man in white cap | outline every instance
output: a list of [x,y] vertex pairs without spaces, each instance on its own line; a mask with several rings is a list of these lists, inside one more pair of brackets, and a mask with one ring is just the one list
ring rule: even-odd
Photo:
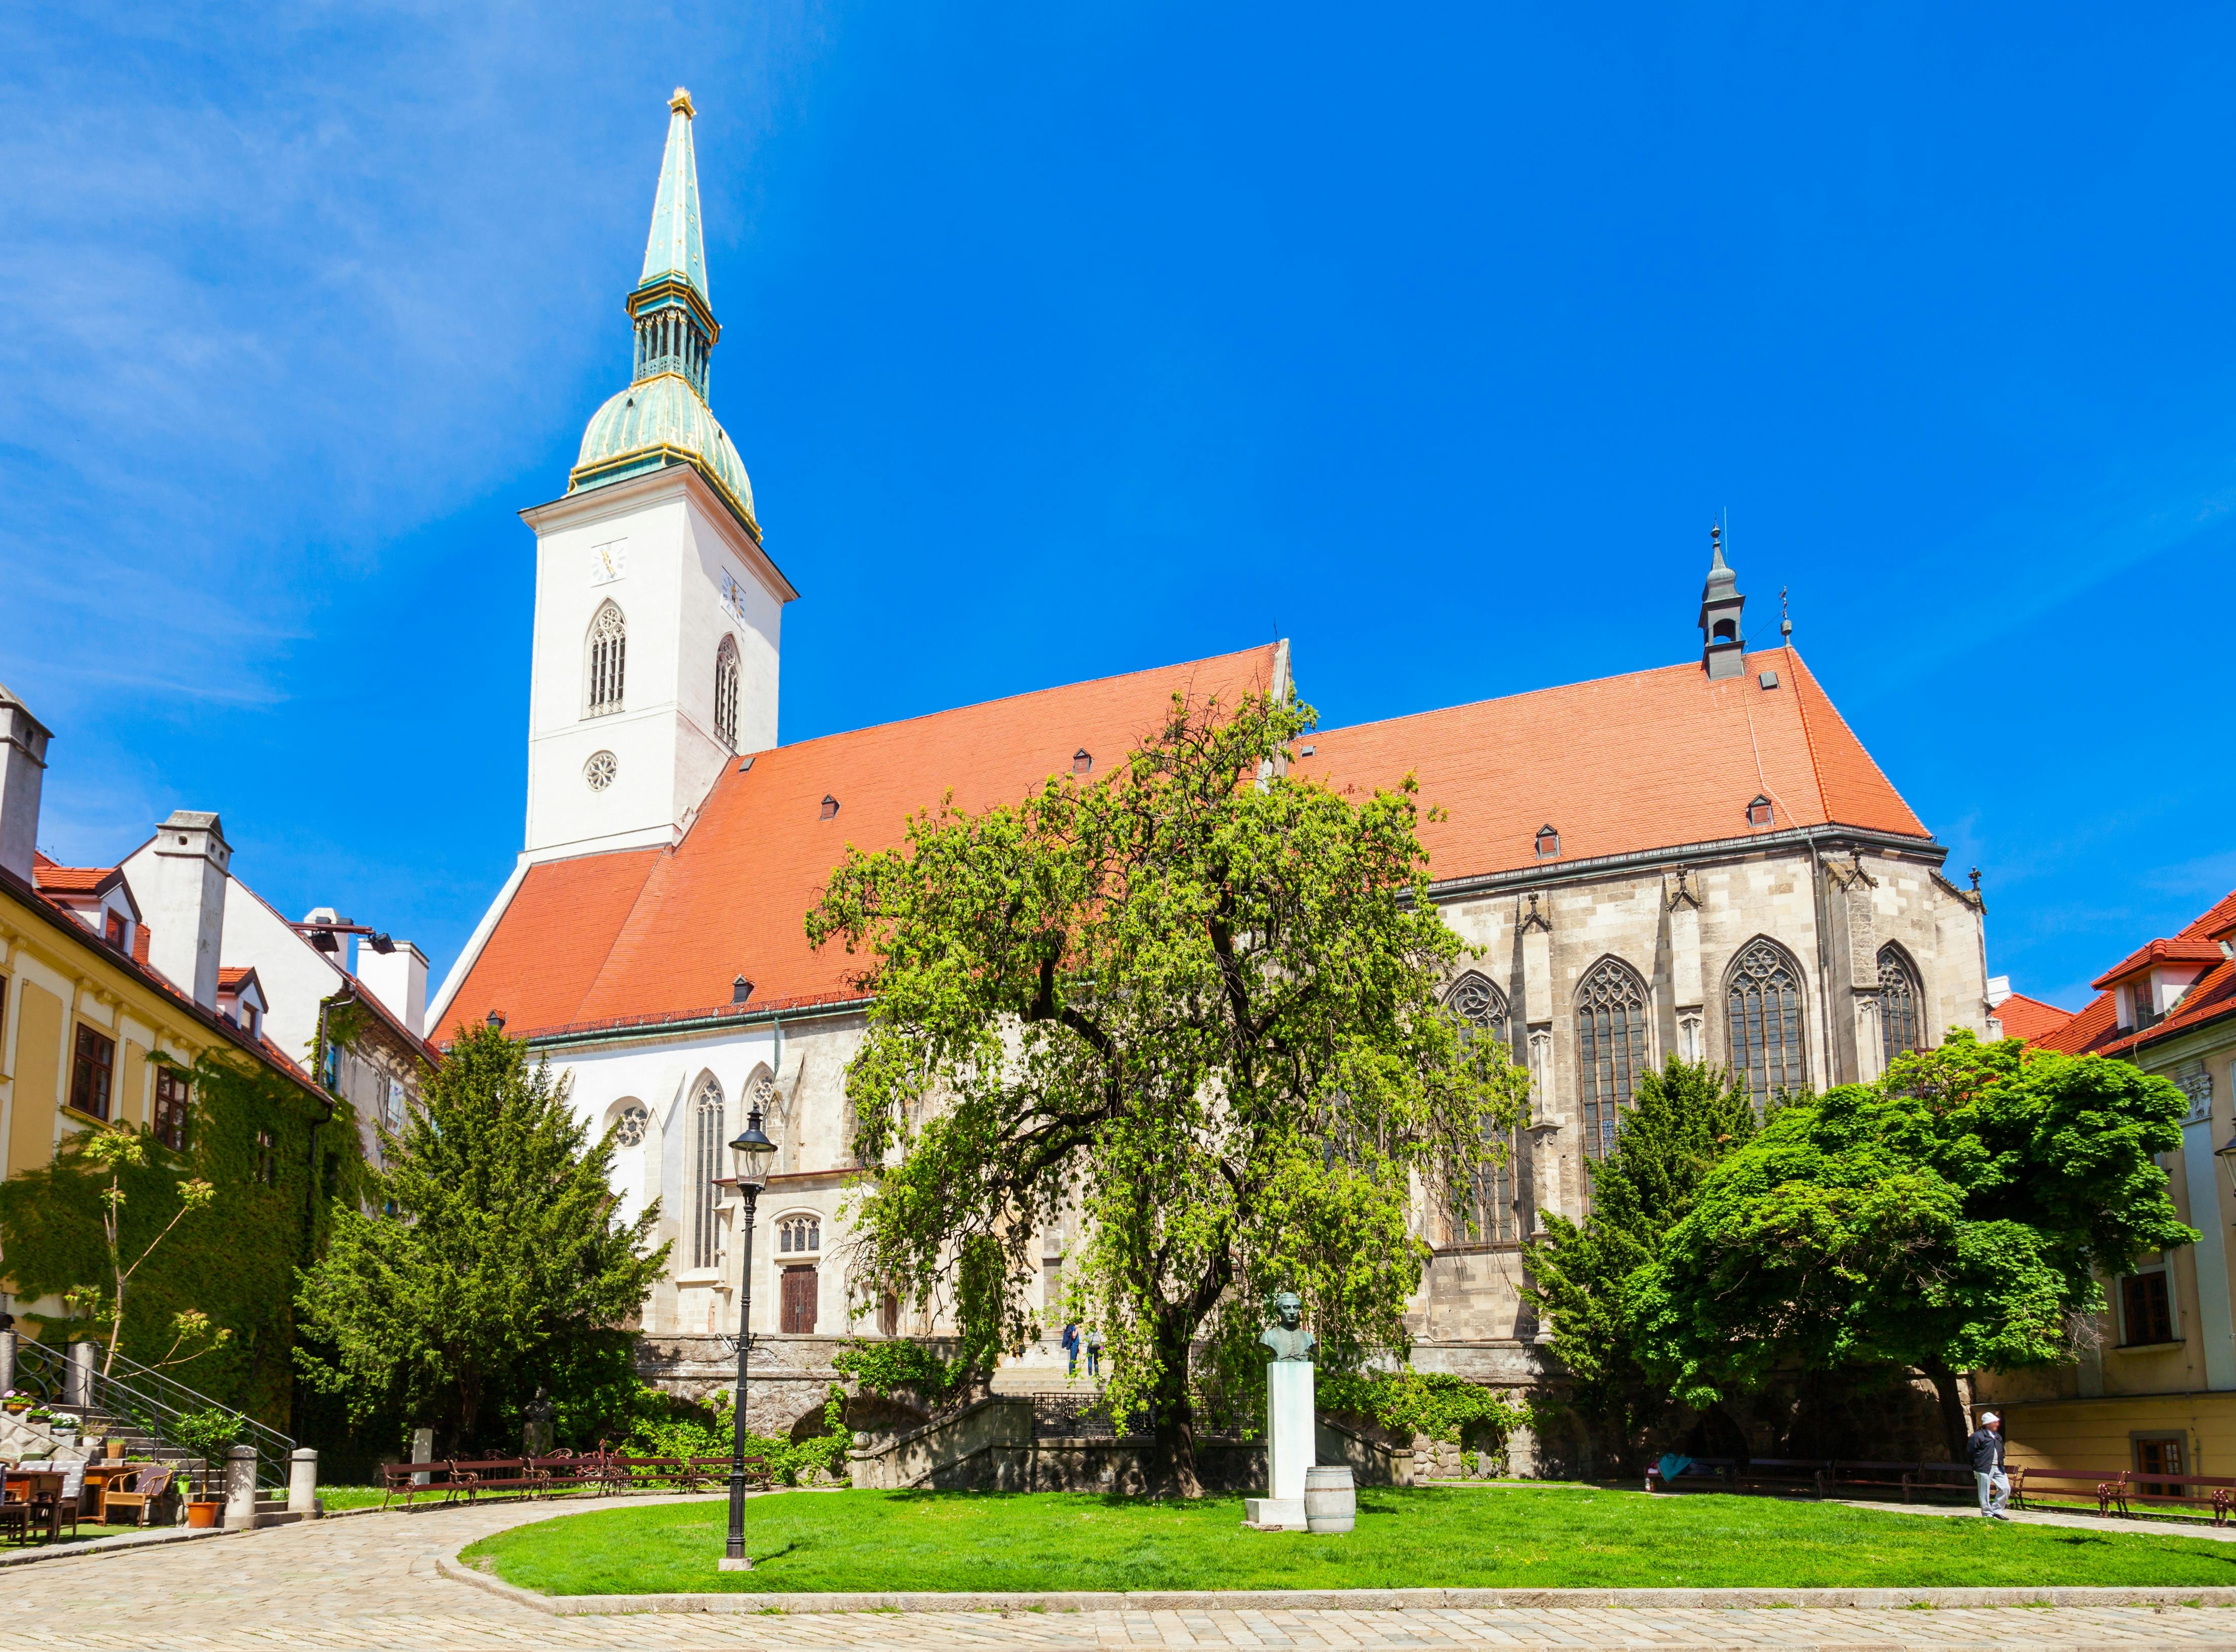
[[1989,1412],[1982,1413],[1979,1428],[1970,1436],[1967,1443],[1976,1485],[1982,1516],[2008,1521],[2005,1507],[2011,1491],[2004,1467],[2005,1442],[2001,1432],[1999,1415]]

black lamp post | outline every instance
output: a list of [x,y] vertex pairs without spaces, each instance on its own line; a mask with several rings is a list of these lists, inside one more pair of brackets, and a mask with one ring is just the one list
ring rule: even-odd
[[738,1347],[738,1372],[733,1401],[733,1439],[729,1479],[729,1518],[725,1555],[718,1565],[720,1570],[751,1570],[752,1564],[744,1550],[743,1514],[746,1489],[745,1445],[753,1227],[758,1199],[766,1179],[768,1155],[775,1152],[775,1144],[764,1134],[762,1109],[754,1105],[749,1109],[745,1129],[729,1143],[738,1162],[737,1185],[744,1203],[741,1221],[743,1245]]

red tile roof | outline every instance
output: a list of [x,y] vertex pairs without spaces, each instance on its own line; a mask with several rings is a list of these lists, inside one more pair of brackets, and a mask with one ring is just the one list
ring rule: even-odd
[[2215,942],[2202,936],[2154,938],[2091,983],[2092,987],[2103,991],[2148,966],[2163,964],[2218,964],[2224,956]]
[[103,892],[122,875],[116,867],[67,867],[40,857],[35,859],[34,883],[40,894],[63,898],[95,895]]
[[2023,994],[2012,994],[1996,1007],[1993,1012],[2001,1022],[2005,1037],[2016,1037],[2030,1044],[2041,1043],[2071,1021],[2075,1013]]
[[[515,1035],[728,1013],[733,976],[755,982],[754,1009],[850,998],[858,959],[808,950],[801,923],[846,843],[872,850],[899,843],[907,813],[935,805],[945,791],[966,811],[1016,800],[1085,747],[1102,767],[1154,726],[1176,688],[1227,700],[1270,682],[1273,648],[1017,696],[758,754],[749,772],[722,774],[684,841],[672,851],[635,849],[531,866],[444,1015],[438,1040],[497,1010]],[[1449,812],[1421,834],[1440,880],[1540,865],[1534,834],[1548,820],[1561,831],[1562,863],[1834,823],[1930,840],[1793,652],[1784,648],[1748,656],[1745,675],[1712,683],[1693,662],[1344,729],[1321,731],[1300,742],[1293,772],[1368,790],[1417,773],[1424,800]],[[1746,806],[1759,793],[1774,805],[1771,826],[1750,827]],[[819,818],[826,793],[840,804],[835,820]],[[1778,689],[1759,686],[1764,671],[1778,673]]]
[[[2127,1054],[2142,1046],[2188,1030],[2202,1023],[2236,1012],[2236,964],[2224,957],[2212,938],[2227,935],[2236,925],[2236,891],[2232,891],[2171,938],[2192,952],[2200,941],[2211,949],[2213,962],[2189,986],[2163,1019],[2140,1032],[2117,1026],[2115,994],[2106,990],[2062,1028],[2041,1040],[2043,1046],[2072,1053]],[[2127,964],[2101,977],[2097,984],[2117,979]]]
[[219,974],[219,991],[235,991],[254,971],[252,968],[239,966],[221,966]]

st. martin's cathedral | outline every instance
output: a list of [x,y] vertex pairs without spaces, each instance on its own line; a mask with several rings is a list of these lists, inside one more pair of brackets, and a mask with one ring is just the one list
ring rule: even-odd
[[[809,950],[802,915],[844,848],[897,843],[906,816],[949,793],[965,809],[1014,800],[1053,772],[1095,773],[1156,723],[1172,695],[1286,690],[1300,668],[1286,642],[786,746],[777,742],[782,610],[799,595],[764,549],[747,471],[707,401],[707,365],[720,335],[706,270],[688,95],[674,95],[641,279],[626,299],[635,337],[633,377],[591,416],[563,495],[522,513],[537,541],[525,846],[433,1005],[437,1040],[493,1015],[570,1076],[574,1106],[595,1130],[617,1126],[616,1192],[634,1208],[657,1197],[674,1262],[642,1311],[650,1376],[700,1392],[730,1372],[740,1260],[724,1147],[756,1098],[779,1146],[753,1246],[754,1423],[776,1430],[819,1410],[842,1338],[928,1331],[891,1301],[850,1308],[839,1199],[851,1172],[843,1074],[865,1023],[843,958]],[[1979,896],[1943,875],[1946,852],[1873,761],[1792,647],[1747,650],[1737,577],[1715,552],[1685,657],[1614,677],[1316,734],[1298,753],[1296,773],[1371,790],[1411,772],[1444,817],[1424,827],[1437,900],[1480,958],[1450,984],[1450,1003],[1509,1044],[1534,1083],[1531,1122],[1514,1133],[1509,1167],[1483,1181],[1472,1223],[1421,1218],[1437,1253],[1412,1315],[1416,1366],[1521,1385],[1537,1374],[1536,1327],[1518,1293],[1519,1245],[1547,1214],[1581,1210],[1588,1162],[1612,1142],[1636,1076],[1672,1051],[1729,1066],[1758,1094],[1874,1077],[1891,1056],[1963,1026],[1992,1036]],[[1076,1233],[1044,1234],[1049,1289]]]

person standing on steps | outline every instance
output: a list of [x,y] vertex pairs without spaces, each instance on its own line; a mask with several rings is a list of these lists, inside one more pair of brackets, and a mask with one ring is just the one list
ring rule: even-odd
[[1100,1372],[1100,1362],[1103,1344],[1099,1330],[1090,1329],[1087,1335],[1088,1374],[1091,1379],[1098,1378]]
[[1060,1342],[1068,1357],[1068,1380],[1076,1379],[1080,1349],[1080,1334],[1075,1323],[1067,1322],[1062,1328]]
[[2000,1416],[1991,1412],[1982,1414],[1979,1427],[1970,1438],[1967,1443],[1977,1488],[1981,1515],[2008,1521],[2005,1510],[2011,1491],[2004,1468],[2005,1442],[2000,1430]]

